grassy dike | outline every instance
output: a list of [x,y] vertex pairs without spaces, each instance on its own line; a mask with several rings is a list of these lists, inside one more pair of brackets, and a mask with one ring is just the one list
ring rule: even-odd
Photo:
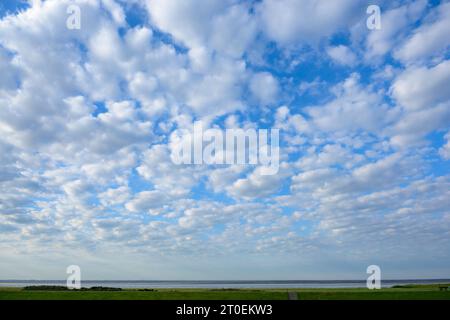
[[153,291],[146,291],[134,289],[125,289],[121,291],[62,291],[40,290],[25,290],[21,288],[0,288],[0,300],[288,300],[288,292],[296,292],[298,296],[298,300],[450,300],[450,291],[439,291],[439,285],[409,285],[393,288],[389,288],[377,290],[369,290],[364,288],[350,289],[245,289],[225,289],[221,290],[213,289],[156,289]]

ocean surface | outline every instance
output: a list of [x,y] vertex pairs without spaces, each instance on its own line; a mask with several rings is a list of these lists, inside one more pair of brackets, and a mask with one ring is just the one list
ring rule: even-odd
[[[91,280],[81,281],[82,287],[90,287],[97,286],[123,288],[351,288],[366,287],[366,280],[336,280],[328,281],[312,280],[262,281],[140,281],[118,280],[109,281]],[[20,287],[36,285],[59,285],[66,286],[66,280],[0,280],[0,287]],[[391,287],[395,285],[416,284],[450,283],[450,279],[412,279],[408,280],[381,280],[382,287]]]

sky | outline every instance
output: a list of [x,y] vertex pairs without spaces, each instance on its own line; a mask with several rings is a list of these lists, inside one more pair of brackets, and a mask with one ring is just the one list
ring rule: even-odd
[[[135,279],[203,280],[220,279],[365,279],[368,265],[379,265],[383,278],[450,278],[450,5],[449,1],[209,0],[60,0],[0,1],[0,279],[66,279],[66,266],[80,265],[83,279]],[[197,120],[207,128],[280,129],[279,170],[275,175],[263,175],[257,165],[207,165],[175,164],[170,157],[180,130],[190,130]],[[367,6],[376,4],[381,9],[380,29],[369,28]],[[80,7],[80,29],[67,28],[69,5]]]

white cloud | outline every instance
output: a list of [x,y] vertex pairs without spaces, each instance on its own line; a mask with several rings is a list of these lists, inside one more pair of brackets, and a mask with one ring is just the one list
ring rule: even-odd
[[450,93],[447,89],[450,78],[450,59],[430,68],[422,67],[412,67],[407,69],[397,77],[391,89],[394,98],[404,107],[409,110],[418,110],[432,107],[439,103],[444,102],[450,99]]
[[246,199],[265,198],[269,198],[273,194],[277,193],[280,189],[283,181],[286,179],[289,174],[289,166],[285,163],[281,163],[280,166],[279,173],[272,175],[263,175],[261,172],[262,168],[258,167],[245,178],[236,180],[233,184],[226,188],[227,192],[233,197]]
[[439,153],[444,159],[449,160],[450,160],[450,132],[449,132],[445,135],[446,143],[439,149]]
[[364,13],[361,1],[333,2],[322,0],[313,2],[306,0],[263,0],[257,9],[262,21],[263,29],[269,38],[278,42],[283,45],[300,45],[306,43],[312,43],[316,42],[322,38],[334,34],[340,30],[351,25],[352,18],[358,12]]
[[176,196],[188,194],[191,188],[195,186],[198,182],[199,177],[207,172],[203,172],[198,168],[194,166],[184,165],[177,165],[173,163],[170,157],[170,153],[168,147],[164,145],[156,145],[142,154],[142,164],[135,170],[145,179],[152,182],[157,189]]
[[427,18],[425,18],[426,23],[419,26],[413,33],[394,53],[395,57],[405,63],[411,63],[431,57],[436,57],[443,56],[450,44],[450,41],[448,35],[448,30],[450,30],[450,3],[442,3],[429,14]]
[[357,62],[357,57],[347,46],[341,45],[338,46],[332,47],[328,47],[326,51],[329,56],[335,61],[339,64],[345,65],[348,66],[354,66]]
[[396,78],[391,88],[392,95],[403,108],[401,117],[395,125],[387,130],[392,136],[391,142],[398,147],[423,143],[423,137],[434,130],[438,130],[446,128],[450,122],[450,95],[446,89],[447,85],[450,80],[450,61],[447,60],[431,68],[421,67],[411,67],[407,69]]
[[120,186],[122,187],[114,188],[110,188],[108,189],[104,192],[99,194],[99,197],[100,201],[105,207],[117,205],[125,203],[129,198],[130,196],[130,189],[126,186]]
[[250,89],[252,93],[256,98],[263,106],[268,105],[276,101],[279,90],[278,82],[270,73],[266,72],[262,72],[254,75],[253,76],[250,83]]
[[367,37],[365,46],[366,48],[366,53],[365,55],[367,60],[373,60],[385,55],[400,41],[404,38],[409,26],[420,18],[426,8],[427,2],[426,0],[421,0],[408,3],[402,6],[392,9],[386,11],[382,11],[381,16],[382,26],[380,30],[371,31]]
[[213,26],[208,44],[218,52],[236,58],[241,57],[246,50],[253,42],[258,30],[257,20],[249,13],[249,9],[245,3],[240,4],[235,4],[231,6],[222,14],[216,17],[213,21]]
[[308,107],[306,111],[312,119],[313,123],[322,130],[327,131],[337,131],[342,130],[349,131],[361,129],[376,132],[384,126],[389,116],[389,109],[383,102],[380,96],[376,93],[368,89],[362,87],[359,82],[359,75],[354,73],[344,81],[340,83],[333,88],[335,99],[322,106],[318,106]]
[[156,25],[162,30],[171,34],[177,39],[189,47],[193,47],[202,46],[207,39],[209,31],[211,30],[211,22],[227,5],[230,1],[202,1],[201,5],[196,1],[190,0],[186,1],[182,0],[148,0],[147,3],[149,14]]
[[151,214],[155,211],[151,211],[151,209],[155,209],[163,206],[167,201],[165,194],[160,191],[154,190],[152,191],[144,191],[137,194],[135,196],[133,199],[125,204],[126,209],[132,212],[137,213],[149,213]]
[[210,116],[215,116],[224,114],[244,108],[243,103],[240,98],[242,93],[242,86],[246,71],[245,65],[242,61],[219,57],[213,62],[215,67],[203,75],[199,74],[192,74],[186,82],[186,94],[184,100],[192,109],[197,115]]
[[307,169],[329,167],[336,165],[342,166],[346,168],[351,168],[365,159],[363,155],[355,153],[350,147],[346,147],[342,145],[338,144],[326,144],[320,151],[314,148],[306,151],[303,157],[302,157],[297,161],[296,166],[302,169]]
[[152,19],[161,30],[170,34],[184,45],[192,49],[197,49],[207,47],[217,51],[218,53],[228,55],[236,58],[240,57],[248,46],[253,40],[257,31],[257,24],[256,20],[249,12],[249,6],[244,3],[238,3],[233,0],[217,0],[201,1],[169,0],[147,0],[147,8]]
[[396,146],[401,148],[405,148],[411,145],[424,143],[423,138],[429,133],[435,130],[446,129],[450,122],[450,103],[448,102],[437,105],[437,106],[414,112],[406,112],[401,118],[393,127],[386,129],[392,136],[391,143]]
[[227,187],[237,180],[245,169],[246,168],[242,166],[235,165],[224,168],[219,168],[211,171],[208,177],[208,180],[214,192],[224,192],[226,187]]

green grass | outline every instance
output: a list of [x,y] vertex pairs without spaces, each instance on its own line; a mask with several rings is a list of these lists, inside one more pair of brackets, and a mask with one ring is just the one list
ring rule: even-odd
[[409,285],[400,287],[377,290],[369,290],[364,288],[348,289],[243,289],[236,290],[198,289],[156,289],[156,291],[142,291],[130,289],[121,291],[37,291],[24,290],[20,288],[0,288],[0,300],[204,300],[288,300],[288,291],[293,292],[297,292],[299,300],[450,300],[450,291],[439,291],[439,285]]
[[158,291],[149,291],[127,290],[114,292],[102,291],[27,291],[20,289],[7,288],[9,289],[0,289],[0,300],[282,300],[287,299],[287,293],[283,292],[267,290],[245,290],[227,291],[198,289],[158,289]]
[[406,291],[402,292],[396,291],[391,291],[387,289],[372,291],[367,290],[365,291],[347,291],[343,292],[339,291],[303,292],[299,292],[298,296],[299,300],[450,300],[450,292],[428,291]]

